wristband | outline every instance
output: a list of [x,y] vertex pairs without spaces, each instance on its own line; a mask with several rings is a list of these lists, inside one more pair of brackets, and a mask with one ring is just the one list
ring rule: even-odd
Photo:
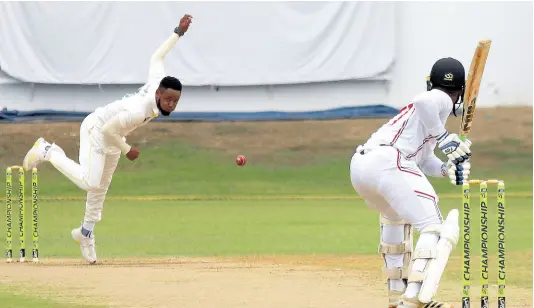
[[174,33],[178,34],[180,37],[184,35],[186,33],[182,31],[181,30],[179,27],[177,27],[174,29]]

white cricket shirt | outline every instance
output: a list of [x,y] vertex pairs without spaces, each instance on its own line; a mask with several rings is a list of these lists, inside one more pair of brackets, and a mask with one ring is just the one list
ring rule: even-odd
[[157,116],[159,113],[156,103],[155,93],[161,80],[166,76],[162,66],[158,71],[152,71],[146,83],[133,94],[128,94],[122,98],[105,106],[97,108],[94,113],[100,123],[105,123],[116,115],[121,115],[121,135],[126,136],[136,128],[145,124],[150,120]]
[[125,138],[134,130],[145,125],[160,114],[157,106],[155,94],[161,81],[166,75],[163,64],[163,60],[165,56],[179,38],[177,34],[173,33],[155,52],[151,58],[147,83],[140,88],[134,93],[125,96],[121,99],[102,107],[97,108],[92,114],[97,120],[96,126],[100,128],[106,138],[106,142],[111,146],[115,146],[119,148],[123,154],[129,153],[131,146],[126,143]]
[[453,103],[449,95],[440,90],[435,89],[424,92],[418,95],[407,105],[401,109],[399,113],[376,131],[363,146],[364,149],[373,148],[380,145],[389,145],[397,149],[405,159],[412,160],[419,164],[430,158],[437,159],[441,162],[434,154],[434,150],[438,141],[446,134],[445,125],[453,107]]

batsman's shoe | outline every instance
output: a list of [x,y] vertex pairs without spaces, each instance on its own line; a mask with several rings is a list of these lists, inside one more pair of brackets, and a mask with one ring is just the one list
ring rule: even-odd
[[23,161],[23,168],[27,171],[37,167],[40,163],[44,161],[47,153],[51,146],[45,139],[41,137],[36,141],[32,147],[27,153]]
[[71,233],[74,240],[79,246],[81,251],[82,257],[91,264],[95,264],[97,260],[95,245],[95,239],[93,235],[89,237],[84,236],[81,231],[81,227],[73,229]]
[[404,298],[401,304],[398,305],[397,308],[453,308],[455,307],[451,304],[435,301],[431,301],[428,303],[422,303],[418,300],[416,299],[412,299]]

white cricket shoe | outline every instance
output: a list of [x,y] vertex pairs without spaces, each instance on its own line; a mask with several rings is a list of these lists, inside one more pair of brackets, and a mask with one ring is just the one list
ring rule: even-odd
[[92,233],[89,238],[84,236],[81,231],[82,227],[77,228],[72,230],[71,235],[75,242],[79,245],[83,258],[91,264],[95,264],[97,260],[95,245],[95,239]]
[[41,137],[36,141],[32,147],[27,153],[23,161],[23,168],[27,171],[31,170],[36,167],[41,163],[46,160],[46,155],[51,146],[51,144]]
[[422,303],[417,300],[418,299],[413,299],[403,298],[403,302],[398,305],[397,308],[455,308],[452,304],[435,301],[432,301],[428,303]]

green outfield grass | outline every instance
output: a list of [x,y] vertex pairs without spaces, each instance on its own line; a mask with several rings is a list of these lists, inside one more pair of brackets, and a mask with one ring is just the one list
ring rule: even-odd
[[[182,201],[116,201],[111,198],[122,196],[235,196],[240,197],[261,196],[270,197],[285,196],[326,197],[341,196],[356,197],[350,182],[348,169],[349,157],[323,159],[304,167],[254,165],[253,158],[246,167],[237,167],[232,160],[226,161],[212,151],[202,150],[180,143],[146,149],[139,161],[133,163],[122,158],[108,195],[111,199],[106,202],[103,221],[97,225],[102,257],[137,255],[217,255],[250,254],[375,253],[378,237],[376,213],[367,210],[362,200],[294,200],[232,201],[216,200]],[[53,257],[74,257],[79,252],[71,246],[69,230],[78,224],[83,216],[85,194],[47,163],[40,168],[39,189],[42,197],[76,196],[80,201],[47,200],[40,203],[40,219],[43,255]],[[505,168],[483,168],[473,177],[504,179],[508,194],[522,194],[528,197],[507,198],[509,249],[513,251],[532,251],[532,177],[525,169],[520,173],[517,164],[509,163]],[[452,185],[446,179],[431,179],[437,192],[445,195],[440,204],[444,217],[450,208],[461,206],[461,187]],[[478,186],[473,186],[473,209],[477,208]],[[495,187],[490,186],[490,202],[495,202]],[[30,176],[26,175],[27,194],[29,199]],[[5,225],[5,215],[1,215],[0,224]],[[16,177],[12,180],[16,187]]]
[[[199,201],[177,202],[164,201],[148,202],[114,201],[108,203],[104,218],[95,230],[97,234],[102,257],[193,255],[211,255],[216,256],[258,254],[336,254],[375,253],[379,235],[376,213],[367,209],[362,201],[332,200],[318,201],[300,201]],[[80,215],[83,216],[84,203],[64,202],[43,202],[40,212],[42,252],[45,257],[78,257],[78,250],[70,238],[70,230],[79,225]],[[532,250],[532,208],[524,205],[532,202],[531,198],[510,198],[506,200],[507,234],[507,251],[514,252]],[[443,200],[441,206],[444,215],[453,207],[459,208],[459,204],[453,200]],[[495,210],[491,207],[489,224],[491,233],[495,234],[491,228],[497,225]],[[477,219],[473,216],[473,243],[478,242],[476,225]]]
[[[367,209],[362,200],[319,200],[208,200],[186,201],[121,201],[110,198],[122,196],[223,196],[250,197],[304,196],[313,197],[356,196],[350,183],[349,172],[350,157],[306,158],[311,162],[301,167],[256,164],[253,157],[248,157],[248,165],[242,168],[236,166],[232,157],[178,143],[144,149],[140,160],[132,163],[122,158],[109,192],[110,200],[106,203],[102,220],[96,228],[99,258],[103,259],[115,257],[296,255],[375,255],[379,239],[378,214]],[[528,162],[523,154],[498,166],[482,166],[474,171],[473,178],[497,178],[505,180],[508,194],[524,195],[527,197],[507,197],[506,202],[506,242],[508,269],[507,283],[513,285],[532,285],[532,161]],[[42,258],[79,258],[79,250],[70,237],[70,230],[78,226],[83,217],[84,201],[49,200],[40,202],[40,251]],[[43,165],[40,169],[39,187],[41,196],[51,198],[70,196],[83,198],[85,194],[49,165]],[[48,300],[16,293],[0,283],[0,303],[8,303],[6,307],[41,307],[62,308],[68,306]],[[447,198],[442,198],[440,205],[444,217],[451,208],[461,208],[461,187],[451,185],[445,179],[431,179],[438,194],[446,194]],[[495,194],[491,186],[490,199],[490,260],[495,260]],[[472,239],[474,256],[478,255],[477,186],[472,195],[474,213]],[[460,280],[459,248],[453,253],[451,269],[446,275],[448,279]],[[15,255],[18,247],[17,232],[13,236]],[[27,192],[29,201],[30,176],[27,175]],[[0,224],[5,227],[5,215],[0,215]],[[14,206],[13,218],[16,229],[16,210]],[[0,240],[5,241],[5,232],[1,232]],[[474,263],[471,268],[478,271],[478,263]],[[27,240],[27,249],[31,250],[31,241]],[[26,234],[30,235],[30,220]]]
[[[351,196],[355,194],[350,182],[349,171],[350,157],[302,157],[302,160],[309,160],[308,164],[300,167],[259,164],[254,162],[254,157],[249,157],[246,167],[237,167],[232,157],[213,151],[199,149],[183,143],[175,143],[145,149],[138,161],[132,162],[123,157],[120,162],[109,192],[108,196],[166,196],[170,195],[221,196],[256,196],[260,195],[275,196],[289,196],[293,195],[316,196],[346,195]],[[499,178],[506,182],[508,192],[532,193],[532,154],[524,153],[520,156],[516,153],[513,158],[503,159],[502,164],[493,166],[477,165],[475,159],[471,178]],[[83,196],[85,194],[49,164],[43,164],[40,168],[40,179],[39,186],[41,195],[53,197],[64,196]],[[429,178],[438,193],[459,193],[461,189],[442,179]],[[30,186],[30,176],[26,175],[26,183]]]
[[[376,254],[376,247],[379,240],[378,215],[367,209],[361,200],[300,201],[202,201],[174,202],[165,201],[149,202],[112,201],[107,204],[104,218],[94,231],[98,236],[99,254],[100,258],[139,256],[217,256],[250,255],[370,254]],[[78,248],[70,238],[70,230],[78,225],[83,213],[83,203],[67,201],[55,202],[43,202],[40,209],[41,241],[41,253],[43,257],[79,257]],[[506,202],[506,216],[507,252],[516,254],[532,252],[532,219],[531,198],[509,198]],[[446,199],[442,201],[441,206],[444,216],[452,207],[459,207],[458,201]],[[478,255],[477,219],[473,216],[473,254]],[[490,238],[495,238],[496,214],[494,208],[490,207]],[[517,282],[519,277],[510,276],[509,283]],[[495,253],[494,244],[490,241],[490,252]],[[17,235],[14,235],[15,248],[17,244]]]

